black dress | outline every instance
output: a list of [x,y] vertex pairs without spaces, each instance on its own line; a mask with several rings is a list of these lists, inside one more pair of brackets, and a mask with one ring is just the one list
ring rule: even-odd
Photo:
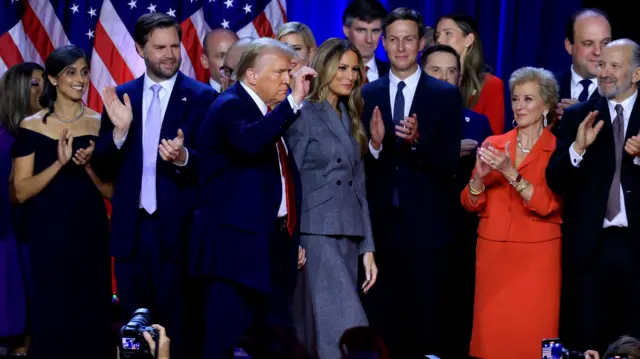
[[[111,295],[110,290],[110,260],[108,238],[108,220],[103,197],[83,167],[78,166],[71,160],[62,168],[42,191],[24,203],[22,210],[24,230],[30,257],[28,268],[29,287],[29,319],[32,342],[29,351],[29,359],[106,358],[112,357],[116,350],[115,345],[111,345],[109,336]],[[13,149],[13,158],[25,156],[35,153],[33,175],[40,173],[56,161],[58,141],[37,132],[22,128]],[[96,136],[87,135],[73,138],[73,151],[89,146],[89,140],[95,140]]]

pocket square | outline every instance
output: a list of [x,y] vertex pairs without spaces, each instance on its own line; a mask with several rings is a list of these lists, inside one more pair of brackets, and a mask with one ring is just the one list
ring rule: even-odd
[[470,122],[470,117],[466,117],[465,115],[465,120],[466,122]]
[[187,98],[186,97],[182,97],[182,101],[186,102],[187,100]]

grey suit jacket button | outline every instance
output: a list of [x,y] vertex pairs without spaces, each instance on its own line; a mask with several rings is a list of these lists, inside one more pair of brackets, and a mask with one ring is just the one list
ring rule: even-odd
[[342,161],[342,159],[341,158],[337,158],[337,163],[341,163]]
[[349,181],[348,183],[350,187],[351,186],[353,185],[353,181]]
[[337,185],[341,185],[342,182],[339,180],[337,180],[336,183]]

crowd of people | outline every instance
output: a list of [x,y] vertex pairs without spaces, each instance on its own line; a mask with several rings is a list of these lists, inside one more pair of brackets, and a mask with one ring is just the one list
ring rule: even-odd
[[[180,73],[182,30],[173,17],[156,12],[140,16],[133,34],[138,54],[146,61],[145,75],[119,86],[101,89],[104,108],[100,114],[82,104],[89,82],[89,60],[80,48],[72,45],[56,48],[42,66],[28,62],[11,67],[0,79],[0,176],[9,182],[0,191],[0,332],[14,352],[34,358],[113,357],[110,276],[113,259],[123,323],[139,308],[150,308],[154,320],[171,339],[170,358],[233,358],[235,348],[256,345],[256,330],[269,327],[297,342],[311,358],[353,358],[367,346],[379,358],[540,358],[543,339],[556,339],[591,358],[625,351],[636,359],[640,334],[640,292],[633,284],[640,274],[635,257],[640,219],[640,45],[629,39],[612,39],[608,15],[597,9],[580,9],[568,20],[564,42],[573,64],[561,73],[527,66],[513,72],[506,83],[514,119],[505,127],[504,83],[484,62],[481,37],[475,20],[466,14],[446,14],[430,29],[417,11],[402,7],[389,12],[376,0],[353,0],[343,14],[344,38],[329,38],[318,46],[311,28],[299,22],[284,23],[272,38],[241,38],[227,29],[214,29],[203,38],[202,66],[212,75],[206,84]],[[374,57],[381,41],[389,62]],[[113,208],[109,222],[104,200]]]

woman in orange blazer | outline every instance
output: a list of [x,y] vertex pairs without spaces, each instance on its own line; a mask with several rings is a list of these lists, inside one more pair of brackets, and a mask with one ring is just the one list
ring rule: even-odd
[[460,78],[460,88],[465,106],[473,111],[484,115],[488,117],[493,133],[496,135],[504,133],[505,121],[504,85],[502,80],[488,72],[484,60],[482,43],[475,20],[471,16],[464,14],[450,14],[442,17],[438,20],[434,37],[435,43],[448,45],[456,50],[460,57],[462,70]]
[[517,126],[506,134],[489,137],[478,151],[476,165],[471,181],[461,194],[462,205],[469,211],[478,212],[480,217],[476,255],[476,283],[473,327],[470,354],[474,357],[486,359],[516,358],[523,359],[540,359],[542,339],[558,337],[558,327],[561,280],[561,224],[560,199],[546,186],[545,169],[556,144],[555,137],[547,126],[547,115],[552,114],[558,100],[558,86],[551,71],[527,67],[514,71],[509,82],[512,106]]

